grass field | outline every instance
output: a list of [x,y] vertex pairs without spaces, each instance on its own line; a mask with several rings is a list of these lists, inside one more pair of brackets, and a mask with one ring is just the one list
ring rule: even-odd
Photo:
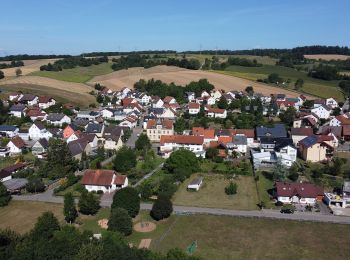
[[94,65],[87,67],[78,67],[71,69],[65,69],[61,71],[57,72],[51,71],[37,71],[30,74],[31,75],[37,76],[46,77],[63,81],[82,83],[86,82],[93,78],[95,76],[107,74],[113,72],[111,68],[111,63],[102,63],[98,65]]
[[[76,84],[78,83],[73,83],[63,82],[64,83],[55,84],[55,81],[44,86],[45,82],[38,81],[34,80],[29,80],[30,83],[20,83],[22,82],[26,82],[25,80],[18,83],[15,81],[9,81],[9,84],[0,85],[0,89],[3,91],[2,95],[7,95],[12,92],[17,91],[21,91],[25,93],[29,93],[37,95],[45,95],[50,96],[54,98],[58,101],[64,103],[68,102],[81,107],[88,107],[88,105],[95,102],[95,97],[87,93],[93,89],[83,85],[74,86],[69,84]],[[37,82],[40,84],[31,84]],[[65,87],[65,83],[68,85]]]
[[265,207],[266,208],[275,208],[275,206],[273,202],[271,200],[269,195],[268,190],[272,189],[274,185],[273,181],[265,177],[265,176],[262,172],[258,172],[255,174],[258,174],[259,178],[257,182],[257,185],[259,193],[260,198],[263,203],[264,201]]
[[217,174],[213,175],[204,175],[203,185],[198,192],[191,191],[187,191],[187,186],[190,181],[194,179],[196,175],[191,176],[191,178],[182,183],[173,198],[173,203],[176,205],[190,206],[205,207],[212,207],[232,209],[251,210],[257,209],[258,200],[254,180],[252,176],[239,176],[234,181],[238,186],[236,195],[226,195],[224,189],[230,182],[224,176]]
[[49,211],[53,212],[60,222],[64,222],[63,211],[63,205],[59,204],[40,202],[18,201],[11,201],[9,205],[0,209],[0,229],[10,228],[10,229],[22,234],[26,233],[33,228],[36,222],[38,217],[42,215],[43,212]]
[[295,81],[299,78],[303,79],[305,83],[302,89],[303,92],[313,95],[323,97],[334,97],[339,100],[344,100],[343,95],[338,87],[339,81],[327,81],[315,79],[307,76],[305,72],[295,70],[295,69],[279,66],[265,65],[261,67],[254,67],[232,66],[228,67],[225,71],[218,72],[221,73],[238,77],[251,80],[263,79],[267,78],[269,74],[273,73],[277,73],[282,78],[291,80],[289,87],[293,89]]

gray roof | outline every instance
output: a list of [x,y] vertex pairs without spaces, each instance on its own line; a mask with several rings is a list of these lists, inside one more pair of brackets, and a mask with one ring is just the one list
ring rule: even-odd
[[25,110],[26,106],[22,104],[14,104],[16,105],[12,105],[10,109],[11,112],[21,112]]
[[61,113],[51,113],[47,116],[47,120],[50,121],[60,121],[65,115]]
[[8,125],[0,125],[0,132],[12,132],[16,130],[17,128],[16,126]]
[[203,177],[198,177],[194,179],[190,182],[189,186],[190,185],[198,185],[203,181]]
[[283,137],[287,137],[287,132],[284,124],[275,124],[274,127],[267,127],[261,126],[256,128],[256,134],[258,138],[263,137],[269,136],[272,137],[279,138]]
[[103,124],[97,124],[89,123],[86,129],[87,134],[88,133],[101,133],[103,128]]
[[247,145],[247,138],[246,136],[236,135],[233,140],[233,144],[238,145]]
[[38,141],[44,149],[47,149],[49,145],[49,141],[48,143],[47,139],[43,138],[39,139]]
[[37,97],[35,95],[29,94],[23,94],[23,95],[20,99],[20,101],[31,101],[35,99]]
[[350,181],[344,181],[343,190],[343,192],[350,192]]
[[72,156],[75,156],[82,153],[85,149],[88,143],[88,141],[84,139],[77,139],[79,140],[72,141],[68,143],[68,148]]
[[163,114],[164,110],[163,108],[150,108],[149,111],[149,113],[157,114],[160,115],[158,114]]
[[17,190],[25,187],[28,182],[28,180],[24,178],[14,178],[16,179],[11,179],[4,182],[3,183],[8,190]]

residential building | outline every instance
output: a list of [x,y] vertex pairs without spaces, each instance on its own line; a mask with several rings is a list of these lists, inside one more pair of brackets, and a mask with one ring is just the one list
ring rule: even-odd
[[319,119],[329,119],[332,109],[327,106],[323,104],[320,105],[316,107],[311,109],[311,112],[315,114]]
[[188,106],[188,113],[191,115],[197,115],[200,111],[200,104],[196,103],[189,103]]
[[65,124],[70,124],[71,122],[71,118],[64,114],[60,113],[51,113],[47,115],[46,120],[48,123],[53,125],[62,127],[64,123]]
[[172,120],[166,119],[162,119],[164,120],[159,119],[155,120],[156,119],[152,119],[147,121],[146,131],[147,135],[151,142],[160,142],[161,136],[164,135],[173,135],[174,133],[174,125]]
[[28,134],[30,139],[35,140],[41,139],[43,138],[48,140],[53,136],[45,127],[41,122],[37,121],[35,122],[34,122],[32,126],[28,129]]
[[160,139],[160,151],[161,155],[165,158],[168,158],[172,152],[178,149],[186,149],[192,151],[198,157],[205,157],[205,153],[203,145],[204,143],[204,137],[202,136],[170,135],[162,135]]
[[309,136],[313,135],[313,129],[311,128],[291,128],[291,137],[293,141],[294,146],[298,147],[300,141],[305,138]]
[[32,147],[32,154],[37,157],[39,158],[43,158],[43,156],[46,152],[48,148],[49,144],[47,140],[48,139],[43,138],[38,140],[37,140]]
[[329,143],[333,141],[333,137],[331,136],[319,136],[313,135],[305,138],[300,141],[299,142],[299,149],[301,157],[306,161],[315,162],[319,162],[327,160],[332,158],[334,147]]
[[256,135],[258,140],[263,137],[279,138],[283,138],[287,137],[287,132],[284,124],[276,124],[272,127],[266,127],[264,126],[256,127]]
[[12,105],[9,110],[8,114],[12,116],[20,118],[24,116],[25,116],[25,114],[26,106],[22,104],[14,104],[16,105]]
[[0,136],[8,137],[11,138],[17,135],[18,135],[19,130],[16,126],[8,125],[0,125]]
[[22,152],[26,147],[26,145],[22,138],[21,138],[18,136],[11,138],[9,142],[6,146],[7,147],[10,149],[10,155],[14,155],[21,154]]
[[56,100],[51,97],[45,96],[40,96],[38,99],[38,106],[42,109],[46,109],[56,104]]
[[322,201],[324,194],[324,192],[322,188],[314,184],[310,183],[295,183],[279,182],[275,182],[275,196],[277,200],[283,203],[288,204],[294,203],[298,204],[302,204],[313,205],[318,201]]
[[206,110],[206,112],[208,117],[217,118],[221,118],[223,119],[227,117],[227,111],[224,109],[215,108],[209,107],[207,105]]

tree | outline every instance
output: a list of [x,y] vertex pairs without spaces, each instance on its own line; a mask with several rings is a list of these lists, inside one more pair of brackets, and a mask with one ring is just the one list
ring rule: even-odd
[[168,218],[171,214],[173,210],[173,208],[172,203],[168,197],[159,195],[157,199],[154,203],[152,207],[151,213],[150,213],[152,217],[153,218],[158,221],[164,219],[164,218]]
[[52,238],[54,234],[54,232],[60,230],[60,228],[58,220],[54,215],[52,212],[45,212],[38,218],[37,222],[34,227],[30,234],[34,241],[37,240],[46,240],[46,241]]
[[9,201],[10,203],[11,197],[11,196],[4,184],[1,181],[0,184],[0,207],[4,207],[4,206],[8,205]]
[[0,259],[14,259],[12,257],[16,248],[16,247],[20,241],[20,237],[21,238],[18,234],[13,231],[9,229],[2,229],[4,230],[0,230]]
[[297,163],[295,161],[289,169],[288,172],[288,178],[293,181],[297,181],[297,180],[299,176],[299,172],[298,174],[299,168],[299,167]]
[[247,86],[245,90],[248,94],[250,96],[252,96],[254,94],[254,90],[252,86]]
[[284,181],[286,177],[287,173],[287,169],[286,168],[282,163],[280,158],[278,158],[276,163],[273,169],[272,175],[273,173],[273,179],[276,181]]
[[15,72],[17,77],[22,75],[22,70],[19,68],[17,68]]
[[122,208],[126,210],[131,217],[135,217],[139,212],[140,208],[140,199],[137,190],[131,187],[126,187],[115,192],[114,196],[113,197],[113,202],[111,206],[111,208]]
[[304,84],[304,80],[300,78],[295,82],[295,86],[294,84],[296,90],[300,90],[303,86]]
[[111,214],[109,218],[108,225],[108,230],[113,231],[117,231],[125,235],[126,236],[130,235],[132,232],[132,218],[129,216],[128,211],[122,208],[117,207],[111,209]]
[[85,190],[84,189],[79,200],[78,206],[79,208],[79,212],[86,215],[93,215],[97,213],[100,207],[99,203],[99,199],[92,193],[90,193]]
[[173,173],[175,172],[175,169],[183,168],[186,169],[187,174],[187,178],[188,177],[199,169],[199,164],[198,159],[194,153],[188,150],[184,149],[179,149],[171,154],[169,158],[165,161],[164,166],[164,167],[168,172]]
[[31,193],[34,193],[41,192],[45,191],[45,186],[41,178],[35,177],[32,178],[31,177],[26,185],[26,190]]
[[211,159],[216,158],[214,157],[218,156],[219,151],[218,150],[217,148],[211,147],[207,149],[206,154],[206,158]]
[[225,193],[228,195],[233,195],[237,193],[237,184],[232,182],[230,182],[228,186],[225,187]]
[[0,79],[2,79],[6,76],[4,76],[4,72],[0,70]]
[[350,80],[345,80],[347,81],[343,81],[339,82],[339,86],[342,90],[344,94],[344,95],[349,96],[350,96]]
[[153,191],[152,186],[150,182],[145,182],[144,184],[143,182],[143,186],[142,184],[140,188],[140,193],[142,198],[147,200],[148,199],[153,195]]
[[74,198],[71,192],[64,194],[64,214],[66,222],[70,223],[74,222],[78,215],[75,205]]
[[147,135],[142,133],[138,138],[135,143],[135,148],[140,151],[142,150],[146,151],[150,150],[152,146],[150,141]]
[[282,122],[289,126],[291,126],[292,125],[294,120],[296,116],[297,111],[296,110],[294,107],[288,107],[287,110],[280,114],[279,116]]
[[96,98],[96,102],[100,104],[102,104],[104,100],[103,96],[99,94],[98,94]]
[[136,166],[137,161],[136,160],[136,156],[134,150],[126,146],[121,147],[116,153],[114,161],[114,169],[117,171],[122,172],[126,172]]
[[181,118],[177,119],[174,125],[174,128],[175,132],[180,133],[181,133],[185,130],[186,130],[188,125],[186,120],[184,118],[180,117]]
[[228,103],[225,97],[223,96],[221,96],[217,104],[218,106],[218,108],[223,109],[227,109],[228,107]]
[[277,74],[277,73],[273,73],[269,75],[268,78],[268,82],[271,83],[277,83],[275,84],[280,83],[284,80]]

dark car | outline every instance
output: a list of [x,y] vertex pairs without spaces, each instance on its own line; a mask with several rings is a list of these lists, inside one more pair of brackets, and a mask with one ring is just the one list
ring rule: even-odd
[[283,207],[280,212],[284,214],[293,214],[294,213],[294,209],[288,208],[283,209]]

